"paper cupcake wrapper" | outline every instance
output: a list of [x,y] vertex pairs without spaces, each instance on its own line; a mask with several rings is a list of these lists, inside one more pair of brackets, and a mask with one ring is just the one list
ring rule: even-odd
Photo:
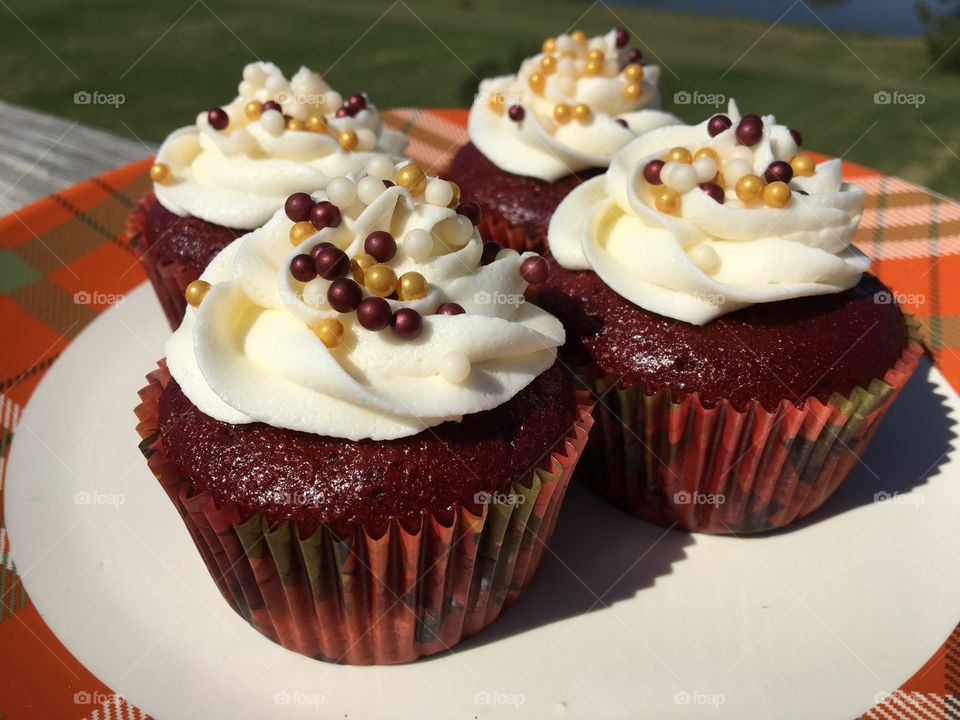
[[497,242],[505,248],[509,248],[519,252],[534,251],[542,254],[547,248],[546,230],[535,232],[529,232],[525,229],[513,226],[497,212],[484,208],[478,228],[483,240]]
[[725,400],[714,407],[705,407],[694,392],[673,403],[669,389],[649,393],[639,384],[624,388],[616,376],[604,375],[593,366],[579,370],[580,379],[596,393],[595,424],[578,473],[606,500],[636,516],[658,524],[706,533],[743,534],[782,528],[822,506],[856,464],[888,408],[917,367],[922,352],[915,325],[908,319],[910,339],[901,357],[884,376],[845,395],[834,394],[827,403],[811,397],[799,407],[785,400],[771,413],[757,401],[741,412]]
[[593,422],[587,393],[578,394],[577,419],[571,431],[549,458],[531,473],[529,485],[513,484],[511,502],[486,503],[480,516],[459,505],[442,514],[425,514],[415,532],[392,520],[386,533],[379,537],[360,525],[342,539],[324,526],[305,538],[291,521],[274,526],[259,512],[245,519],[234,504],[219,506],[208,492],[194,493],[190,479],[180,476],[168,459],[158,429],[158,400],[170,376],[163,362],[150,376],[136,411],[142,451],[152,471],[176,506],[216,584],[231,607],[261,633],[289,649],[314,658],[350,664],[387,664],[404,662],[443,651],[488,625],[523,592],[534,576],[556,524],[558,511]]
[[185,313],[186,303],[184,293],[187,286],[198,278],[197,274],[176,261],[161,261],[150,250],[151,245],[146,236],[146,219],[155,197],[152,191],[141,197],[129,213],[127,220],[127,229],[128,241],[145,271],[154,289],[170,325],[174,329],[178,328]]

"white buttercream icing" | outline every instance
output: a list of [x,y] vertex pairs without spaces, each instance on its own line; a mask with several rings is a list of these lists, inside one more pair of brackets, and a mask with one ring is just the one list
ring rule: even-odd
[[740,116],[733,102],[728,113],[733,126],[711,138],[705,121],[699,125],[667,127],[647,134],[624,148],[615,158],[606,174],[592,179],[568,195],[553,215],[548,232],[551,251],[565,269],[593,270],[618,294],[649,311],[699,325],[749,304],[840,292],[856,285],[870,260],[851,243],[862,213],[864,189],[842,181],[840,159],[819,163],[811,176],[794,176],[789,184],[793,192],[785,208],[767,206],[762,200],[745,204],[735,194],[733,178],[727,178],[726,201],[720,205],[696,185],[680,193],[680,209],[675,215],[656,210],[655,197],[661,186],[648,184],[643,175],[645,164],[678,146],[693,152],[711,147],[720,158],[719,171],[733,173],[747,166],[729,163],[746,160],[755,175],[762,177],[772,161],[790,161],[800,150],[786,126],[776,124],[774,116],[763,116],[763,136],[751,148],[738,143],[735,132]]
[[[468,131],[471,142],[488,158],[504,171],[552,182],[579,170],[608,166],[614,154],[639,135],[659,127],[680,122],[674,115],[654,109],[659,106],[658,80],[661,69],[655,65],[642,65],[641,96],[629,100],[624,91],[631,82],[622,71],[627,59],[627,50],[616,46],[616,30],[606,35],[595,37],[584,43],[577,42],[570,34],[555,38],[556,51],[549,55],[556,58],[556,70],[547,75],[540,64],[547,54],[542,52],[524,60],[517,74],[483,80],[469,114]],[[580,104],[589,108],[589,119],[585,122],[573,118],[561,124],[554,120],[554,109],[560,103],[572,108]],[[584,73],[590,51],[601,52],[605,59],[596,75]],[[514,105],[524,108],[524,119],[518,122],[509,117],[509,108]],[[542,88],[530,81],[535,72],[543,78]],[[490,103],[493,98],[502,99],[502,103]]]
[[[556,348],[564,342],[564,329],[554,317],[522,300],[527,283],[521,277],[520,264],[533,254],[502,250],[491,264],[481,265],[483,241],[468,219],[445,206],[431,204],[396,185],[373,194],[368,182],[342,212],[341,225],[323,229],[294,247],[289,237],[292,224],[281,209],[262,227],[233,242],[212,261],[201,278],[213,285],[198,308],[188,307],[183,323],[166,344],[167,366],[190,400],[207,415],[234,424],[258,421],[279,427],[354,440],[380,440],[412,435],[428,427],[502,405],[555,362]],[[352,258],[362,251],[366,236],[382,229],[397,239],[399,251],[388,263],[398,276],[416,270],[428,281],[427,296],[411,301],[388,300],[393,310],[408,306],[422,314],[422,333],[407,342],[396,338],[390,328],[375,332],[361,327],[354,313],[337,313],[326,301],[328,281],[319,277],[304,284],[292,278],[290,260],[321,242],[333,243]],[[310,330],[326,318],[335,318],[344,325],[344,342],[331,350]],[[467,312],[457,315],[433,314],[442,303],[459,303]],[[351,197],[339,180],[337,190],[344,197]],[[327,199],[325,191],[313,198]]]
[[[264,224],[289,195],[297,191],[311,192],[323,187],[330,177],[361,171],[372,157],[385,156],[396,162],[401,158],[408,142],[402,133],[384,129],[377,108],[369,103],[353,116],[335,117],[343,99],[318,74],[303,67],[288,81],[277,66],[262,61],[246,65],[237,98],[223,108],[230,120],[224,131],[210,127],[206,111],[199,114],[194,125],[175,130],[161,145],[156,160],[170,167],[171,181],[153,186],[160,203],[169,210],[181,216],[191,215],[219,225],[250,230]],[[283,114],[302,122],[313,116],[323,116],[329,129],[325,133],[284,128]],[[245,115],[245,106],[252,101],[265,102],[271,100],[281,103],[282,113],[271,109],[252,121]],[[348,129],[357,134],[356,151],[345,150],[338,141],[337,134]]]

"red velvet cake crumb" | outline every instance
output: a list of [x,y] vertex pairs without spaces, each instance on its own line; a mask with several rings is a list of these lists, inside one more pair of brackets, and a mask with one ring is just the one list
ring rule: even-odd
[[196,279],[219,252],[234,240],[250,231],[224,227],[190,216],[182,217],[168,210],[159,202],[153,202],[148,213],[143,239],[153,262],[175,262],[181,264]]

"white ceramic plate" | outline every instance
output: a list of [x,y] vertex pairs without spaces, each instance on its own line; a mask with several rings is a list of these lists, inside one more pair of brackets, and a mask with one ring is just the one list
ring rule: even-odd
[[[140,457],[132,408],[169,332],[149,287],[141,286],[122,304],[106,312],[75,340],[42,381],[22,417],[9,466],[5,513],[14,557],[33,602],[59,639],[92,672],[129,701],[162,720],[233,718],[591,718],[853,718],[902,684],[937,650],[960,618],[960,526],[960,467],[950,451],[959,401],[938,372],[924,364],[892,410],[860,466],[827,506],[791,532],[741,539],[664,532],[610,508],[579,486],[571,487],[546,564],[528,592],[492,626],[449,654],[399,667],[337,667],[290,653],[254,632],[223,602],[172,506]],[[888,502],[873,501],[878,491],[894,495]]]

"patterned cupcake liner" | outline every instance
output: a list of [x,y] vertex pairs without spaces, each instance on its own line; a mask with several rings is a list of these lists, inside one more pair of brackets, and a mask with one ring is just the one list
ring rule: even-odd
[[757,401],[741,412],[725,400],[713,407],[705,407],[695,392],[674,403],[668,388],[649,392],[640,384],[623,388],[617,376],[605,375],[592,365],[578,371],[579,379],[601,399],[594,408],[595,425],[578,472],[607,501],[647,521],[697,532],[724,534],[743,534],[782,528],[816,510],[834,492],[860,458],[888,408],[917,367],[922,352],[915,325],[908,318],[909,342],[901,357],[882,379],[874,379],[866,388],[857,387],[847,395],[834,394],[827,403],[810,397],[800,407],[784,400],[775,411],[768,411]]
[[531,232],[514,226],[496,212],[485,208],[478,226],[478,231],[485,242],[497,242],[504,247],[512,249],[518,252],[534,251],[542,254],[547,248],[546,230]]
[[184,293],[187,286],[198,278],[197,274],[176,261],[161,261],[150,251],[152,246],[146,233],[147,216],[151,207],[156,200],[152,191],[142,196],[131,210],[127,218],[126,224],[128,241],[145,271],[154,289],[171,328],[176,329],[181,323],[185,313],[186,304]]
[[273,526],[261,512],[244,519],[235,504],[218,505],[208,492],[194,493],[190,480],[181,476],[169,461],[158,430],[159,398],[170,377],[163,361],[140,393],[142,402],[136,409],[141,452],[180,514],[216,584],[231,607],[261,633],[288,649],[318,659],[357,665],[402,663],[445,650],[489,625],[531,582],[555,527],[559,508],[593,422],[587,393],[578,394],[577,420],[567,437],[532,474],[528,487],[516,482],[505,496],[508,501],[486,503],[480,516],[459,505],[442,514],[425,514],[414,531],[393,520],[382,537],[359,525],[346,537],[338,537],[326,526],[303,538],[291,521]]

